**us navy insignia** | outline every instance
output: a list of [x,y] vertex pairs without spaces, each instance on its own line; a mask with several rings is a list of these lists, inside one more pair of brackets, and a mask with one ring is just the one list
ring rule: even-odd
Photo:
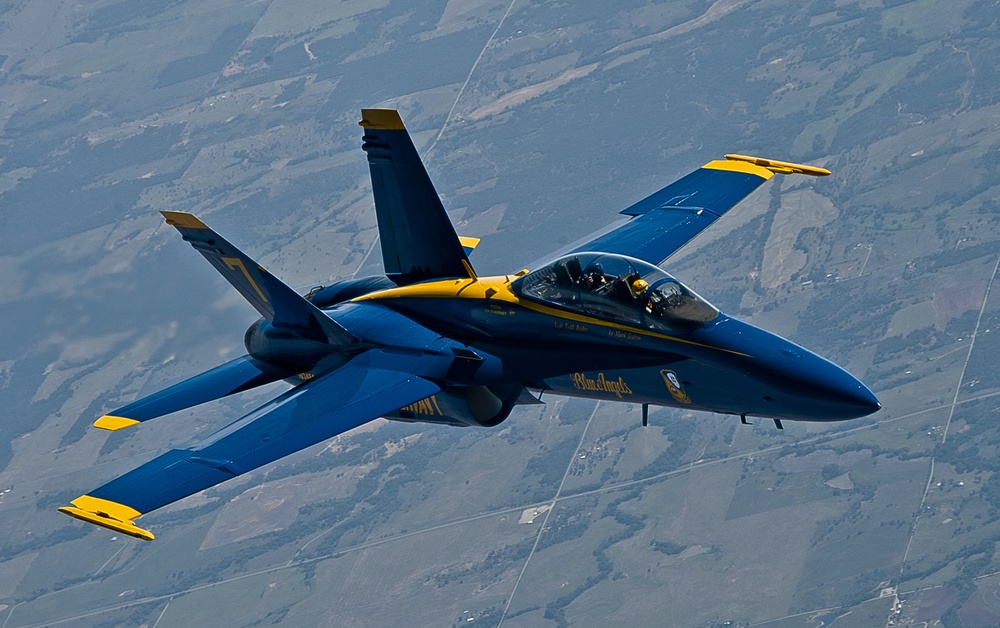
[[669,393],[677,402],[685,404],[691,404],[691,399],[683,389],[675,372],[664,368],[660,373],[663,378]]

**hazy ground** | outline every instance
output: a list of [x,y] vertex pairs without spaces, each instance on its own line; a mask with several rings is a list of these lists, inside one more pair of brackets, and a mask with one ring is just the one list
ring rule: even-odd
[[[942,621],[947,626],[1000,624],[1000,466],[1000,286],[994,286],[1000,255],[1000,43],[995,2],[718,0],[659,3],[451,2],[159,2],[20,2],[0,7],[0,387],[0,626],[71,625],[409,625],[643,625],[864,626]],[[723,309],[802,343],[850,369],[874,389],[885,407],[871,418],[829,426],[758,421],[750,428],[729,417],[658,410],[643,430],[637,407],[550,398],[489,431],[380,422],[142,518],[158,539],[146,544],[67,519],[54,509],[164,450],[193,443],[275,393],[268,389],[112,434],[89,427],[103,412],[243,353],[242,332],[257,316],[159,217],[159,209],[193,211],[296,288],[380,270],[368,177],[357,121],[361,106],[399,107],[461,234],[484,238],[472,259],[481,273],[513,271],[613,220],[618,210],[729,151],[813,163],[834,171],[827,179],[775,178],[666,267]]]

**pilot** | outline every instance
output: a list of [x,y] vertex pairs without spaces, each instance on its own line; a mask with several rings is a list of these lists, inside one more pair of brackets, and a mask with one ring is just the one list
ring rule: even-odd
[[600,263],[595,263],[588,267],[587,271],[581,281],[581,286],[584,290],[597,291],[607,284],[607,280]]
[[648,282],[641,278],[638,278],[633,281],[630,286],[631,297],[636,300],[641,300],[648,288]]

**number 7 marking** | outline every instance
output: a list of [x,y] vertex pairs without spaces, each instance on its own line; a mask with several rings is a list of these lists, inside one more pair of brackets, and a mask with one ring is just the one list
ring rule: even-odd
[[222,260],[230,270],[240,270],[263,302],[267,303],[268,300],[260,288],[251,276],[245,266],[242,260],[238,258],[228,257],[222,257]]

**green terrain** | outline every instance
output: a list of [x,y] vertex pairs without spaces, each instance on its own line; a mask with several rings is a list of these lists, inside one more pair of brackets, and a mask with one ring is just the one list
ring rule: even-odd
[[[0,574],[0,626],[494,625],[517,626],[992,626],[1000,621],[1000,287],[1000,13],[994,0],[904,1],[677,0],[658,4],[543,0],[327,1],[112,0],[83,3],[12,0],[0,6]],[[398,107],[461,234],[484,238],[472,258],[481,274],[515,271],[610,222],[625,207],[711,159],[733,152],[818,164],[834,171],[828,178],[776,177],[665,266],[722,309],[805,345],[851,370],[877,392],[884,409],[867,419],[829,425],[755,420],[659,409],[642,429],[638,406],[549,398],[490,430],[378,422],[141,518],[158,539],[150,544],[70,520],[55,508],[163,451],[197,441],[275,394],[281,384],[111,434],[89,427],[104,412],[243,353],[242,333],[257,315],[161,218],[159,209],[192,211],[297,289],[381,270],[366,162],[360,147],[359,109],[372,106]]]

